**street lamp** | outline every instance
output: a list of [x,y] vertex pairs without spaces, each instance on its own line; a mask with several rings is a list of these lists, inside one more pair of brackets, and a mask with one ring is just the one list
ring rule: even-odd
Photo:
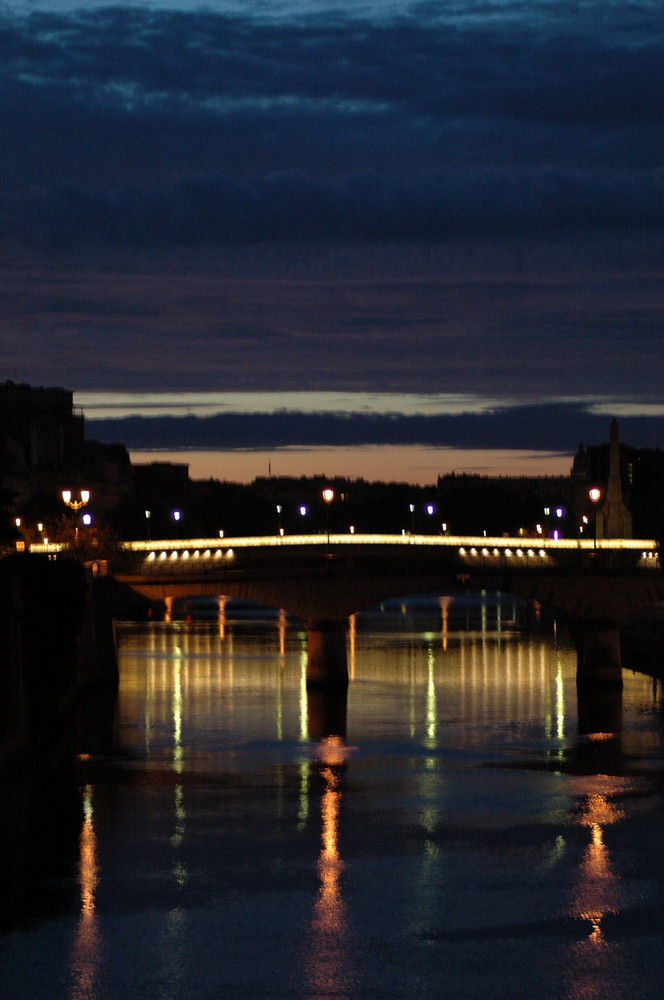
[[327,488],[322,491],[322,496],[326,506],[326,523],[327,545],[329,550],[330,539],[329,520],[329,513],[330,505],[334,498],[334,492],[331,488]]
[[282,511],[282,505],[278,504],[276,506],[276,510],[278,522],[278,533],[280,536],[283,535],[282,518],[281,519]]
[[593,505],[593,549],[596,550],[597,546],[597,505],[601,496],[600,488],[594,487],[589,490],[589,497]]
[[[90,491],[86,489],[81,489],[79,493],[79,499],[74,499],[71,490],[67,489],[61,491],[62,499],[65,505],[74,511],[77,512],[89,502],[90,498]],[[74,542],[76,546],[78,545],[79,533],[78,523],[74,526]]]
[[73,499],[72,490],[66,489],[62,491],[61,496],[64,503],[69,507],[75,511],[79,510],[89,502],[90,496],[90,491],[86,489],[80,490],[79,496],[78,500]]

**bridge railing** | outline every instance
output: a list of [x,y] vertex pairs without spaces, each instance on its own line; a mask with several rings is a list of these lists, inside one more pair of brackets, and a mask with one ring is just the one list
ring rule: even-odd
[[230,570],[233,566],[279,550],[294,557],[305,558],[305,551],[325,557],[355,551],[359,557],[361,548],[399,551],[414,546],[434,557],[437,552],[458,564],[472,566],[513,566],[533,569],[574,563],[607,567],[611,564],[657,570],[660,564],[657,542],[650,540],[626,539],[556,539],[540,538],[397,534],[349,534],[320,534],[159,540],[126,542],[122,544],[123,555],[135,566],[140,563],[142,571],[174,573]]
[[[304,559],[305,551],[325,557],[345,553],[360,558],[361,550],[373,549],[397,552],[416,547],[422,554],[436,558],[437,553],[462,566],[542,568],[575,564],[607,569],[612,566],[655,570],[661,568],[657,541],[640,539],[600,539],[525,537],[501,537],[410,534],[399,534],[321,533],[313,534],[142,540],[120,542],[118,567],[124,563],[135,571],[175,573],[231,570],[233,566],[280,551],[285,555]],[[48,554],[51,559],[67,555],[66,545],[30,545],[30,551]]]

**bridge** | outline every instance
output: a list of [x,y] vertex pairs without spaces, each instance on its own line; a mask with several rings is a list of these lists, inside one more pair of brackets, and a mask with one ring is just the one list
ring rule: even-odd
[[348,533],[308,535],[137,541],[123,543],[114,577],[151,600],[171,601],[177,597],[204,595],[242,598],[290,612],[307,622],[309,645],[308,680],[312,685],[347,681],[345,632],[348,616],[386,599],[417,593],[491,590],[507,593],[549,605],[571,616],[579,624],[579,680],[620,682],[619,627],[633,612],[664,600],[664,579],[655,540],[518,538],[416,535],[365,535]]

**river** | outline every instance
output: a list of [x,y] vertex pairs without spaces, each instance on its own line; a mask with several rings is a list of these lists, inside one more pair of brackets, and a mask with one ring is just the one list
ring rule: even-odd
[[408,1000],[415,997],[439,1000],[633,1000],[660,997],[664,968],[661,929],[664,924],[664,724],[660,683],[625,668],[623,689],[600,702],[577,703],[574,651],[561,624],[529,605],[491,594],[460,598],[439,596],[388,604],[350,621],[348,701],[306,694],[306,632],[283,614],[256,615],[237,603],[163,621],[121,623],[118,628],[121,674],[114,750],[106,756],[79,760],[74,780],[54,774],[6,789],[2,848],[5,889],[0,937],[0,985],[7,1000]]

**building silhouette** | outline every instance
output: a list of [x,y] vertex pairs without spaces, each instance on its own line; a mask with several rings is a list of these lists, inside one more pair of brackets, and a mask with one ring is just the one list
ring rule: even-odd
[[84,488],[91,492],[91,508],[103,518],[108,516],[132,490],[131,465],[127,449],[121,444],[105,444],[85,439],[84,415],[74,410],[72,392],[62,388],[42,388],[8,381],[0,385],[0,496],[6,523],[11,519],[21,518],[24,524],[52,519],[65,510],[61,497],[62,489],[71,489],[74,493]]

